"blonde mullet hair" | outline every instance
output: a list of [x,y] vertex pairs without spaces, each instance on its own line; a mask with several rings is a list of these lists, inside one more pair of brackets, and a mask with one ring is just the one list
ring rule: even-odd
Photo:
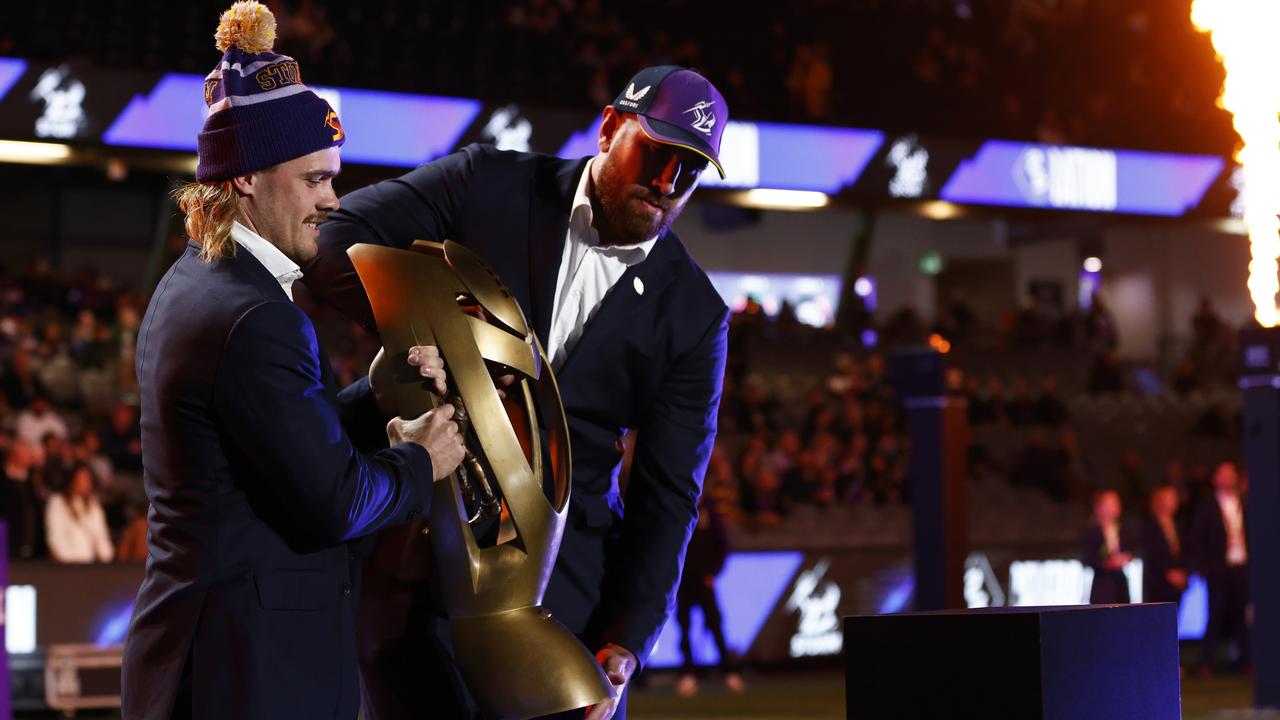
[[230,236],[231,229],[238,216],[238,198],[230,180],[210,183],[189,182],[176,187],[172,193],[173,198],[185,217],[184,225],[188,236],[202,246],[198,257],[205,262],[225,259],[234,255],[236,243]]

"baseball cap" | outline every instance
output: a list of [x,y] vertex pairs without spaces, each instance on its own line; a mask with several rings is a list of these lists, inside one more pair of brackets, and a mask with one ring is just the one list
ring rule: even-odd
[[724,179],[725,173],[718,158],[723,132],[728,120],[728,108],[723,96],[707,79],[695,71],[672,65],[647,67],[636,74],[611,105],[619,111],[636,114],[643,130],[650,138],[660,143],[687,148],[707,158]]

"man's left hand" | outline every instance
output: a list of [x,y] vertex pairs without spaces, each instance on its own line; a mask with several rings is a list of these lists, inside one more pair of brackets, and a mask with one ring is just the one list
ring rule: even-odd
[[[415,368],[416,373],[431,382],[436,393],[442,396],[447,392],[446,374],[441,356],[436,346],[412,346],[406,354],[407,363]],[[397,410],[388,390],[394,385],[394,372],[384,357],[385,352],[380,348],[370,367],[368,376],[370,387],[379,406],[386,414],[394,414]]]
[[615,644],[609,644],[597,653],[596,658],[603,668],[609,680],[614,686],[615,694],[613,699],[590,707],[585,720],[611,720],[620,702],[627,683],[639,665],[635,655],[625,648]]

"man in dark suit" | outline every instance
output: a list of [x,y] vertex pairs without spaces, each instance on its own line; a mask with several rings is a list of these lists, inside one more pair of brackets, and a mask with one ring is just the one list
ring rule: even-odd
[[[391,447],[369,455],[356,450],[344,427],[379,433],[384,424],[368,381],[339,392],[310,320],[291,300],[298,264],[315,254],[316,223],[339,204],[330,182],[339,169],[340,126],[327,103],[298,82],[295,61],[269,52],[270,38],[246,36],[246,28],[274,27],[264,6],[240,2],[223,16],[218,36],[226,55],[205,84],[211,112],[200,136],[197,181],[176,191],[192,241],[161,281],[144,318],[137,349],[145,488],[150,504],[147,565],[124,650],[121,709],[125,718],[356,718],[359,706],[353,603],[359,568],[352,540],[427,512],[433,483],[453,470],[463,455],[461,440],[449,410],[386,424]],[[409,361],[443,390],[443,369],[433,349],[416,348]]]
[[[477,252],[499,273],[527,313],[555,368],[571,435],[573,482],[570,516],[544,605],[594,651],[621,695],[628,679],[648,655],[670,611],[713,440],[726,353],[727,307],[670,228],[709,163],[723,175],[717,158],[728,111],[721,95],[705,78],[692,71],[665,65],[641,71],[602,115],[598,156],[571,160],[475,145],[344,197],[343,208],[322,227],[319,257],[307,270],[309,289],[373,329],[368,301],[344,251],[355,242],[406,247],[416,239],[457,241]],[[403,640],[403,633],[432,633],[415,610],[432,591],[422,571],[425,555],[392,551],[378,556],[419,558],[392,568],[377,595],[361,607],[372,622],[361,628],[368,717],[384,720],[435,712],[441,717],[467,716],[471,712],[420,689],[432,658],[419,647],[438,647],[432,638]],[[639,432],[626,492],[616,480],[625,429]],[[623,717],[622,697],[592,709],[590,718]]]
[[1247,622],[1249,597],[1248,554],[1245,530],[1244,500],[1241,494],[1239,474],[1233,462],[1222,462],[1212,476],[1213,493],[1202,501],[1193,518],[1188,538],[1188,553],[1195,569],[1205,580],[1208,594],[1208,619],[1202,643],[1200,674],[1211,675],[1219,644],[1224,636],[1233,636],[1236,641],[1238,654],[1236,664],[1240,670],[1248,669],[1251,660]]
[[1094,521],[1082,535],[1081,546],[1082,562],[1094,571],[1089,603],[1096,604],[1129,603],[1131,599],[1124,568],[1133,556],[1121,528],[1121,501],[1118,493],[1113,490],[1105,490],[1098,493],[1094,502]]
[[1143,531],[1143,601],[1148,603],[1169,602],[1179,602],[1187,585],[1187,576],[1183,554],[1183,545],[1176,518],[1179,502],[1177,490],[1173,485],[1162,485],[1153,491],[1150,502],[1151,510],[1145,521]]

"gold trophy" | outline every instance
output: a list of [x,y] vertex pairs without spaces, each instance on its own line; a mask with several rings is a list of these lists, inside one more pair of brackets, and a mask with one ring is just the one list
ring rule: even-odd
[[[393,390],[402,417],[413,417],[444,402],[451,402],[468,447],[466,459],[449,479],[435,484],[429,527],[438,580],[445,597],[457,663],[468,686],[487,719],[520,720],[594,705],[613,697],[613,689],[592,654],[540,604],[556,558],[565,523],[571,485],[568,428],[555,379],[545,355],[515,299],[496,273],[476,255],[460,244],[416,241],[410,251],[360,243],[347,250],[370,299],[387,360],[400,369],[411,345],[437,345],[448,366],[450,390],[446,398],[438,398],[415,373],[397,374]],[[497,539],[481,542],[473,528],[474,522],[499,517]],[[492,372],[515,375],[504,402],[496,390]],[[543,490],[550,469],[552,498]]]

